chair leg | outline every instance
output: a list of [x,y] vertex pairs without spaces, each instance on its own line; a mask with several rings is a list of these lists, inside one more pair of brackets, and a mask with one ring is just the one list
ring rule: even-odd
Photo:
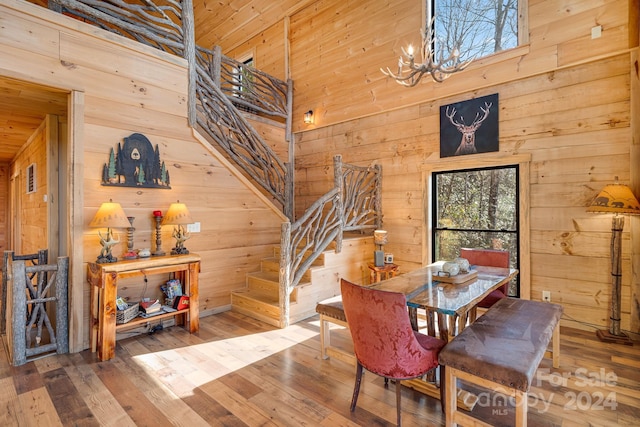
[[359,393],[363,371],[363,368],[359,361],[357,362],[356,371],[356,377],[353,394],[350,410],[352,413],[355,409]]
[[397,415],[397,427],[401,427],[401,380],[396,380],[396,395]]

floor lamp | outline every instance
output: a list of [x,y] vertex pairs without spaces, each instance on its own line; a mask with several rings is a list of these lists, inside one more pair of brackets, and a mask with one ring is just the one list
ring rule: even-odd
[[612,285],[610,326],[608,330],[599,330],[595,333],[601,341],[630,345],[634,345],[627,335],[621,331],[620,326],[621,308],[621,282],[622,270],[621,266],[622,238],[622,232],[624,225],[624,215],[640,215],[640,204],[629,187],[618,183],[616,178],[615,183],[604,187],[589,206],[586,212],[601,213],[613,213],[612,226],[612,233],[610,249],[611,253],[611,277]]

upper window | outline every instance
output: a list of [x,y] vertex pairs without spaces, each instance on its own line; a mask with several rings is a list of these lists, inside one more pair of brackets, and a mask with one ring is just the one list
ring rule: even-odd
[[500,51],[518,46],[518,0],[426,0],[434,1],[436,52],[453,52],[457,47],[462,61],[487,56]]

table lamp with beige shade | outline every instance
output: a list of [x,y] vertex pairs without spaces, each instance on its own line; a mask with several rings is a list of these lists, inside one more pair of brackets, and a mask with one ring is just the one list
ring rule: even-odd
[[112,255],[112,247],[119,243],[120,241],[117,235],[114,235],[113,229],[126,229],[132,226],[120,204],[111,201],[103,203],[95,215],[89,226],[95,228],[106,228],[107,230],[104,236],[99,230],[98,233],[102,246],[102,250],[97,258],[96,263],[100,264],[117,262],[117,258]]
[[384,255],[383,246],[388,243],[387,231],[383,230],[374,230],[374,243],[378,249],[374,251],[374,263],[376,267],[380,267],[384,266]]
[[625,215],[640,215],[640,204],[629,187],[619,183],[616,176],[614,184],[606,185],[598,194],[587,209],[587,212],[609,214],[614,214],[612,219],[611,256],[611,277],[612,285],[610,326],[608,330],[597,330],[597,336],[601,341],[632,345],[633,343],[626,334],[622,332],[620,327],[621,309],[621,282],[622,270],[621,266],[622,252],[622,231],[624,227]]
[[172,235],[176,240],[176,246],[171,250],[171,254],[174,255],[189,254],[188,249],[184,247],[184,242],[191,237],[190,233],[186,230],[185,225],[194,223],[194,222],[188,209],[184,203],[176,202],[177,203],[172,203],[162,221],[162,225],[175,225]]

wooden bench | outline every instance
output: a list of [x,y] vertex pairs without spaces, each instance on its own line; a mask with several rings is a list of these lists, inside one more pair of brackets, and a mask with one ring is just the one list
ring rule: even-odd
[[489,425],[480,421],[466,413],[459,411],[456,404],[457,384],[457,379],[515,398],[515,426],[526,426],[527,418],[527,394],[533,378],[541,360],[545,356],[549,342],[553,337],[553,367],[559,367],[559,322],[562,312],[560,305],[543,302],[506,298],[498,302],[477,320],[466,328],[443,348],[439,355],[439,364],[445,367],[445,404],[446,426],[454,426],[460,423],[467,425]]
[[330,334],[330,327],[329,323],[333,323],[348,328],[342,302],[342,297],[339,295],[320,302],[316,304],[316,311],[320,317],[320,329],[321,351],[322,358],[325,359],[332,357],[350,364],[356,367],[356,362],[355,355],[339,348],[331,345]]

